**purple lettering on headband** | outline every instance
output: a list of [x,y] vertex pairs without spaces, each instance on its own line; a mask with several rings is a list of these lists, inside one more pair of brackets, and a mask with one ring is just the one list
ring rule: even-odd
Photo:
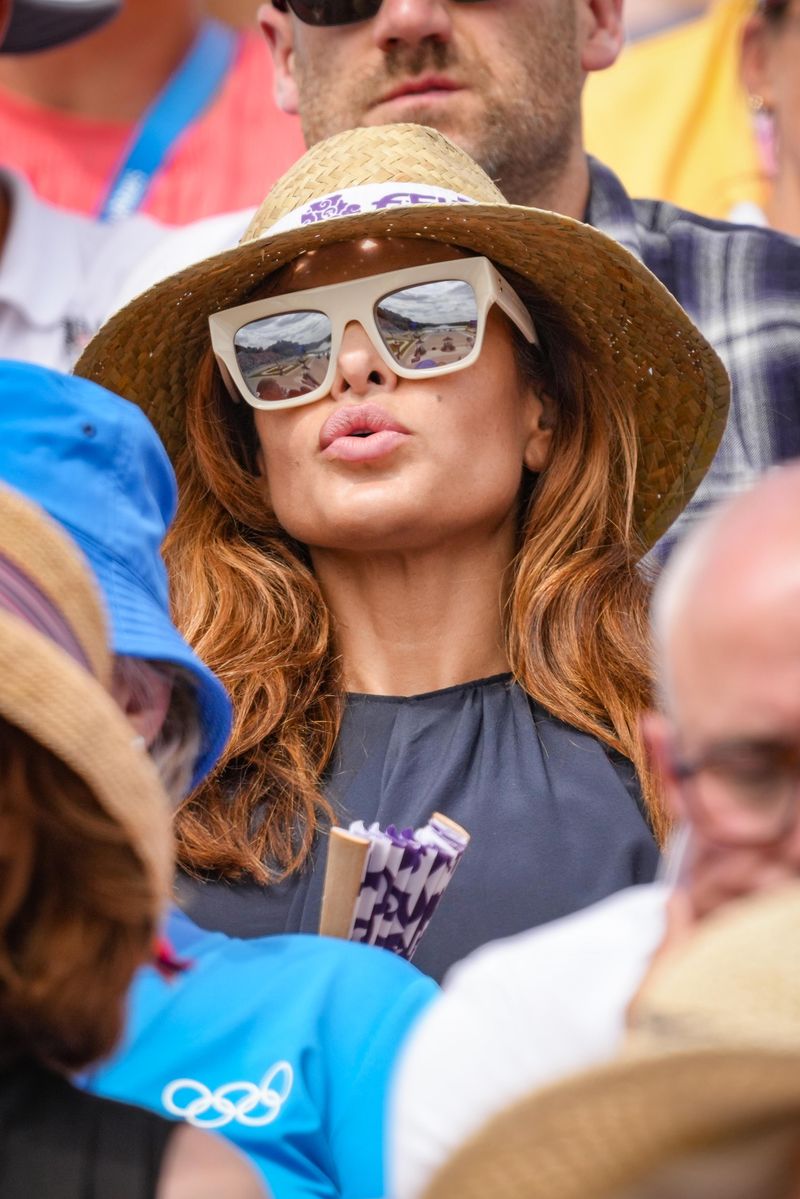
[[337,218],[359,214],[365,212],[418,205],[441,204],[475,204],[471,198],[457,194],[445,195],[441,193],[405,190],[391,192],[376,199],[365,197],[363,203],[358,200],[346,199],[344,193],[335,193],[312,202],[300,211],[299,224],[306,225]]
[[371,207],[376,210],[380,210],[389,207],[413,206],[419,204],[445,204],[462,203],[471,204],[475,202],[469,198],[458,195],[452,197],[446,197],[439,194],[408,191],[398,191],[389,194],[374,202]]
[[362,211],[362,205],[355,203],[348,203],[343,200],[340,193],[336,193],[311,203],[300,217],[300,224],[304,225],[335,218],[354,215]]

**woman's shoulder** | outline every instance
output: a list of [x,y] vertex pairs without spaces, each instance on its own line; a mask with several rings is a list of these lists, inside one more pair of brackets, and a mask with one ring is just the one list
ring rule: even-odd
[[340,1010],[350,1012],[356,1000],[363,1018],[374,1010],[377,1017],[398,1005],[409,1007],[420,1006],[436,992],[436,984],[405,960],[385,950],[312,934],[293,933],[245,939],[201,931],[192,944],[188,968],[178,983],[158,979],[154,971],[148,971],[150,982],[168,999],[179,994],[206,999],[216,1006],[220,979],[225,979],[243,1012],[251,1009],[262,1017],[267,1003],[275,1021],[280,1021],[282,1013],[298,1015],[299,1006],[304,1008],[304,1021],[318,1021],[321,1016],[327,1020]]
[[[218,1026],[220,1043],[230,1048],[231,1031],[236,1027],[239,1067],[269,1059],[296,1064],[310,1055],[318,1059],[356,1059],[366,1042],[377,1046],[383,1037],[399,1038],[438,991],[436,984],[409,963],[384,950],[309,934],[285,934],[245,940],[200,930],[192,945],[189,966],[178,979],[166,979],[150,966],[140,972],[132,996],[129,1046],[139,1057],[144,1047],[158,1042],[167,1058],[185,1058],[195,1030],[201,1030],[204,1043],[210,1048]],[[218,1005],[221,986],[227,995],[223,1016]],[[244,1063],[247,1055],[254,1055],[253,1063]],[[171,1032],[181,1032],[179,1041]]]

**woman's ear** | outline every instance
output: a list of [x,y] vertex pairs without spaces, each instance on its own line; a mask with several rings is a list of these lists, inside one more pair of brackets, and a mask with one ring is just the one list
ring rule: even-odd
[[549,458],[555,421],[554,416],[555,406],[550,396],[545,392],[531,393],[530,404],[530,417],[523,454],[524,465],[533,473],[539,473],[546,465]]
[[769,31],[764,17],[756,12],[746,21],[742,34],[740,50],[740,77],[754,111],[771,111],[774,106],[774,99],[770,69],[771,61]]

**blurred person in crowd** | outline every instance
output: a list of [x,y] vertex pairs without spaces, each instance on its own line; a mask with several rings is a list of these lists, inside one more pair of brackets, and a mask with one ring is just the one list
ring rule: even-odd
[[745,204],[763,207],[767,194],[766,151],[739,77],[739,50],[743,29],[753,10],[754,0],[716,0],[698,7],[693,17],[635,40],[629,39],[613,71],[592,74],[586,85],[583,108],[586,148],[617,172],[627,190],[633,194],[666,201],[718,220],[740,220]]
[[131,741],[131,729],[108,694],[111,664],[100,600],[81,554],[44,513],[10,488],[0,488],[0,910],[0,1191],[5,1199],[42,1195],[57,1199],[216,1199],[221,1194],[253,1199],[266,1194],[248,1163],[222,1141],[133,1107],[86,1095],[74,1087],[69,1077],[109,1054],[122,1034],[126,993],[136,970],[154,956],[158,921],[169,889],[173,863],[168,804],[150,761]]
[[75,43],[41,51],[38,26],[47,21],[50,10],[64,7],[63,0],[15,0],[16,11],[34,28],[30,42],[14,33],[13,51],[0,62],[0,142],[2,162],[27,180],[36,195],[52,204],[111,222],[138,211],[173,225],[258,203],[264,192],[303,149],[299,124],[276,109],[269,92],[270,59],[255,30],[239,31],[205,17],[199,0],[125,0],[112,19]]
[[763,211],[749,209],[738,215],[756,222],[766,222],[772,227],[800,238],[800,6],[796,0],[757,0],[756,10],[746,24],[742,41],[741,60],[742,78],[754,111],[768,122],[773,156],[771,185]]
[[[613,72],[593,76],[587,84],[584,111],[587,148],[615,168],[629,189],[697,210],[710,217],[773,228],[794,237],[800,235],[800,155],[798,151],[796,13],[792,4],[777,0],[714,0],[705,14],[626,48]],[[682,86],[674,87],[677,69]]]
[[664,959],[636,1002],[621,1052],[613,1061],[522,1098],[488,1124],[446,1163],[426,1193],[426,1199],[611,1199],[796,1199],[800,1192],[800,957],[796,948],[800,919],[800,888],[794,883],[774,894],[740,900],[700,926],[690,941]]
[[702,14],[707,6],[708,0],[626,0],[624,12],[626,41],[636,41],[692,19]]
[[[22,176],[5,167],[5,144],[0,138],[0,357],[29,360],[68,371],[106,314],[112,299],[133,267],[163,236],[162,227],[145,217],[134,216],[114,226],[95,222],[62,210],[37,198]],[[22,45],[43,50],[80,37],[115,14],[119,0],[43,0],[39,3],[2,0],[3,26],[13,16],[6,37],[0,27],[0,55]]]
[[[305,0],[281,0],[259,7],[260,21],[273,50],[275,95],[285,111],[300,114],[307,144],[349,127],[410,120],[438,128],[474,156],[512,202],[551,209],[588,222],[620,241],[660,278],[721,355],[732,379],[732,412],[718,456],[686,512],[655,552],[662,559],[685,526],[724,496],[748,486],[768,465],[800,454],[800,247],[771,233],[712,223],[668,205],[631,199],[609,169],[586,157],[582,137],[581,94],[586,77],[613,65],[622,45],[622,0],[382,0],[341,0],[312,4]],[[186,230],[157,248],[125,284],[119,298],[126,300],[158,278],[235,243],[246,225],[243,220]],[[639,105],[633,103],[616,125],[627,130]]]
[[[383,1126],[388,1078],[398,1049],[411,1025],[437,989],[412,966],[382,950],[315,937],[272,937],[243,942],[201,930],[173,906],[164,926],[172,950],[189,961],[170,979],[154,968],[141,969],[129,997],[130,1013],[122,1049],[84,1081],[94,1091],[147,1106],[163,1114],[220,1130],[253,1159],[276,1197],[372,1199],[383,1192]],[[148,747],[176,806],[214,765],[228,733],[228,709],[222,688],[180,637],[169,618],[166,576],[159,548],[176,503],[174,476],[158,437],[140,410],[91,383],[23,364],[0,364],[0,476],[42,504],[76,540],[96,573],[109,613],[114,651],[113,694]]]
[[653,616],[664,711],[647,717],[646,732],[651,754],[665,782],[668,805],[678,822],[676,883],[630,889],[572,917],[484,948],[450,974],[442,996],[421,1022],[400,1065],[394,1105],[393,1192],[400,1199],[421,1195],[434,1173],[454,1148],[508,1103],[545,1082],[601,1060],[616,1051],[624,1026],[625,1012],[658,952],[691,933],[705,918],[739,896],[772,888],[800,875],[800,465],[792,464],[768,473],[752,492],[734,499],[689,537],[668,563],[656,587]]
[[178,813],[185,904],[200,924],[238,934],[315,929],[320,907],[325,830],[333,818],[417,827],[438,810],[472,832],[470,848],[414,960],[434,976],[482,942],[567,913],[655,871],[662,810],[645,767],[638,717],[650,702],[647,589],[638,560],[687,502],[716,448],[727,410],[728,380],[717,356],[659,282],[617,243],[578,221],[509,204],[469,155],[431,129],[405,124],[352,130],[317,145],[272,189],[239,246],[161,283],[114,316],[91,343],[76,369],[136,401],[151,415],[177,465],[182,503],[166,549],[178,624],[232,693],[236,725],[220,769]]
[[237,27],[253,27],[255,15],[253,0],[205,0],[204,8],[211,14]]

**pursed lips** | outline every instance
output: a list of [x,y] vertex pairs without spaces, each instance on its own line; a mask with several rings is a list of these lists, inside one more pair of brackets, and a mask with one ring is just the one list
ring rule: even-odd
[[366,461],[381,457],[395,448],[410,434],[410,430],[379,406],[370,404],[340,407],[327,418],[320,431],[319,440],[320,451],[325,457],[353,461]]

